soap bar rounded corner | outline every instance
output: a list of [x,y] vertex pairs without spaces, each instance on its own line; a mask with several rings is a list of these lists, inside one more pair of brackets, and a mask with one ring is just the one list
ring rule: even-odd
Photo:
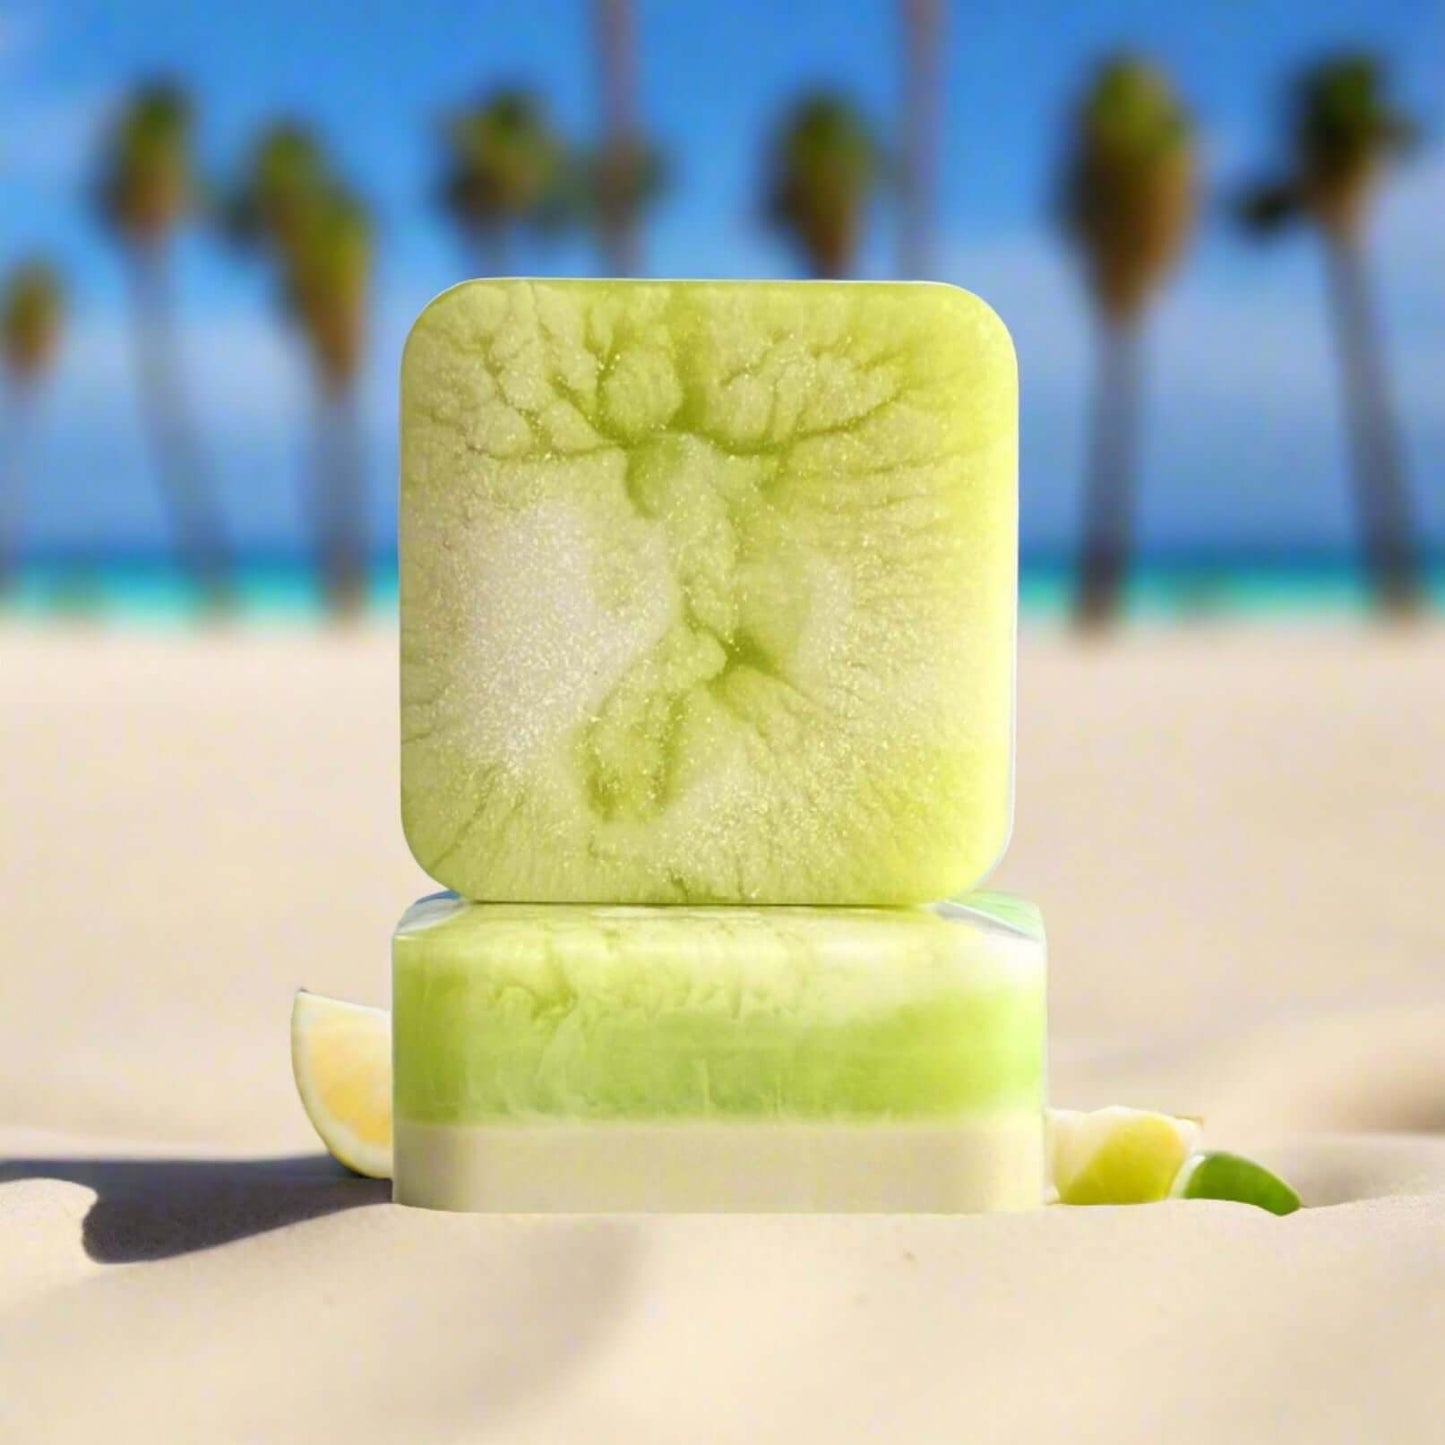
[[435,325],[439,316],[479,283],[471,278],[451,284],[431,296],[416,313],[409,326],[402,344],[398,374],[404,388],[414,360],[417,345],[431,327]]
[[1011,331],[1002,315],[984,296],[956,283],[937,280],[927,280],[911,284],[935,290],[958,308],[959,318],[1009,358],[1015,378],[1018,370],[1017,350]]
[[402,352],[404,370],[407,347],[418,334],[424,332],[441,314],[467,297],[483,291],[501,291],[532,283],[526,278],[473,277],[454,282],[431,296],[417,312],[408,328]]
[[938,900],[953,901],[990,892],[987,887],[989,880],[1005,858],[1011,843],[1015,819],[1013,790],[1010,786],[1002,815],[994,820],[997,826],[986,840],[977,835],[970,837],[968,851],[969,861],[943,878],[940,886],[933,888],[926,897],[912,896],[887,900],[888,906],[916,906],[929,904]]
[[[452,881],[443,876],[447,871],[434,845],[434,840],[428,837],[428,813],[424,800],[428,789],[412,782],[407,759],[408,749],[404,743],[401,756],[399,799],[399,818],[403,840],[414,863],[429,878],[444,890],[453,891]],[[418,900],[407,911],[407,915],[434,894]]]

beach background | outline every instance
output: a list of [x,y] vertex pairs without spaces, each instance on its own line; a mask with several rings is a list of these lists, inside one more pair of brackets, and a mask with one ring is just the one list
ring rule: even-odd
[[[379,1441],[1433,1441],[1445,1405],[1445,921],[1445,589],[1445,12],[1432,0],[1160,4],[472,3],[220,7],[0,4],[0,331],[6,368],[0,468],[0,1439],[14,1440]],[[428,883],[407,854],[396,811],[395,370],[408,321],[431,294],[472,273],[603,274],[924,276],[969,286],[1015,331],[1022,373],[1022,595],[1016,832],[994,882],[1041,903],[1051,940],[1051,1095],[1077,1108],[1120,1102],[1204,1116],[1208,1140],[1277,1165],[1310,1207],[1283,1221],[1233,1205],[1179,1204],[982,1218],[486,1219],[407,1212],[321,1155],[291,1086],[286,1018],[296,986],[384,1005],[391,925]],[[1319,146],[1343,127],[1356,171],[1334,210],[1319,201]],[[1339,248],[1367,279],[1365,317],[1339,308]],[[1139,364],[1110,369],[1123,335]]]

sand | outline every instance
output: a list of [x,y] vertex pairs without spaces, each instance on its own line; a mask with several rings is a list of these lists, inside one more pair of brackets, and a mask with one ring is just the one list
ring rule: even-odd
[[389,928],[425,882],[407,856],[397,823],[394,634],[238,629],[211,637],[75,628],[0,631],[0,937],[0,1441],[612,1442],[1437,1441],[1445,1406],[1445,944],[1445,629],[1385,635],[1341,625],[1134,632],[1092,647],[1040,630],[1023,639],[1018,817],[1013,847],[996,880],[1045,906],[1054,957],[1052,1096],[1062,1104],[1137,1103],[1205,1114],[1211,1143],[1254,1150],[1287,1172],[1313,1207],[1284,1221],[1230,1205],[1186,1204],[984,1217],[476,1218],[403,1210],[321,1157],[290,1086],[285,1019],[295,985],[384,1004]]

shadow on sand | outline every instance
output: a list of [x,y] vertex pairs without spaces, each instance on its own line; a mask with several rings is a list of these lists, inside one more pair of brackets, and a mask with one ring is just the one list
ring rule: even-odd
[[[37,1291],[0,1374],[41,1377],[32,1430],[0,1430],[0,1439],[102,1439],[117,1428],[125,1438],[181,1438],[154,1414],[159,1408],[194,1424],[184,1439],[235,1439],[236,1419],[249,1421],[248,1440],[300,1440],[298,1421],[325,1420],[322,1438],[507,1440],[516,1415],[556,1400],[612,1340],[635,1292],[644,1245],[634,1220],[517,1219],[496,1225],[438,1213],[398,1210],[381,1234],[341,1251],[292,1249],[273,1275],[263,1268],[253,1289],[283,1304],[288,1320],[274,1332],[242,1333],[256,1324],[244,1255],[169,1287],[179,1307],[168,1313],[141,1272],[113,1270],[108,1289]],[[114,1264],[167,1260],[349,1209],[390,1205],[390,1183],[352,1176],[324,1155],[228,1159],[0,1158],[0,1183],[50,1179],[74,1182],[96,1192],[81,1229],[84,1249],[95,1262]],[[148,1384],[149,1367],[128,1375],[131,1362],[159,1354],[175,1367],[163,1404]],[[220,1335],[195,1329],[197,1301],[203,1298],[226,1324]],[[244,1351],[244,1365],[224,1370],[216,1364],[221,1339]],[[377,1240],[401,1235],[418,1247],[376,1249]],[[431,1331],[438,1347],[409,1349]],[[75,1378],[100,1382],[77,1392]]]
[[0,1183],[33,1178],[61,1179],[93,1189],[98,1195],[83,1223],[83,1244],[89,1256],[100,1263],[125,1263],[162,1259],[193,1252],[340,1211],[390,1202],[390,1182],[354,1176],[323,1154],[231,1160],[93,1158],[0,1160]]

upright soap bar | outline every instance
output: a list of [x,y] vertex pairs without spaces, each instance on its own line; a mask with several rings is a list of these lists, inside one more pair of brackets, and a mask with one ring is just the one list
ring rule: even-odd
[[1008,332],[979,299],[935,284],[488,281],[463,284],[433,301],[413,327],[403,361],[401,462],[402,802],[406,835],[419,864],[438,881],[472,899],[537,902],[910,904],[950,895],[981,879],[1004,847],[1010,825],[1016,565],[1016,367]]
[[440,894],[413,906],[398,928],[393,945],[394,1173],[397,1200],[435,1208],[512,1211],[700,1210],[970,1211],[1036,1206],[1043,1192],[1044,940],[1035,909],[997,894],[924,909],[660,908],[466,903]]

